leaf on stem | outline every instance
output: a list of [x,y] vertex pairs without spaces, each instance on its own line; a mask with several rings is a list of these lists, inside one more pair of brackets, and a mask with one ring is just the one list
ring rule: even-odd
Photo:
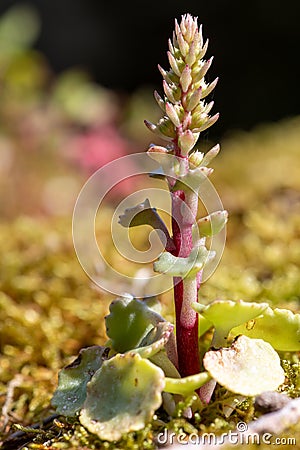
[[165,322],[164,318],[156,312],[148,307],[145,303],[130,296],[114,300],[110,305],[110,314],[106,316],[105,320],[106,324],[106,332],[111,341],[111,344],[114,350],[118,352],[125,352],[136,348],[149,331],[160,322]]
[[198,247],[194,247],[189,256],[185,258],[183,257],[176,257],[169,252],[165,252],[160,255],[158,259],[153,266],[155,272],[162,273],[172,276],[184,278],[187,277],[194,277],[204,266],[207,263],[215,256],[215,252],[209,251],[202,245]]

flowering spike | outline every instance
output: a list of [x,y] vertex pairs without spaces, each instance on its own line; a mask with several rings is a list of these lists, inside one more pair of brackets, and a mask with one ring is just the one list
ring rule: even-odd
[[[205,157],[201,152],[193,151],[201,131],[210,127],[218,118],[218,114],[211,117],[208,115],[214,103],[207,103],[202,99],[212,91],[217,80],[209,85],[204,78],[212,62],[212,58],[205,62],[203,58],[207,50],[208,40],[204,44],[202,34],[202,26],[198,27],[197,19],[188,14],[182,16],[180,22],[175,21],[175,31],[173,35],[173,42],[169,41],[169,49],[167,53],[171,69],[167,71],[158,66],[163,77],[164,101],[156,96],[157,101],[165,113],[156,125],[146,124],[149,128],[164,139],[172,142],[168,154],[175,155],[175,161],[171,165],[166,165],[165,158],[166,149],[158,147],[150,148],[148,154],[157,162],[162,165],[163,175],[168,184],[171,195],[172,207],[176,220],[172,221],[173,242],[175,247],[164,261],[166,269],[170,268],[170,262],[186,261],[192,253],[194,239],[192,227],[196,220],[199,199],[198,194],[201,185],[214,170],[206,166],[216,152],[212,150]],[[177,334],[178,365],[181,378],[201,372],[200,359],[194,355],[199,355],[198,338],[198,325],[195,311],[190,306],[193,301],[197,301],[197,295],[199,287],[198,266],[188,274],[190,278],[184,280],[176,271],[171,274],[181,278],[174,291]]]

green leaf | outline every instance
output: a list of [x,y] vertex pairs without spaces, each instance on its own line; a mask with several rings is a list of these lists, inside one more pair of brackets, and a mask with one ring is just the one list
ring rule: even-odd
[[160,322],[156,327],[152,328],[142,341],[140,342],[139,347],[131,351],[131,353],[138,353],[141,357],[145,358],[149,358],[153,356],[165,347],[174,328],[172,324],[168,322]]
[[103,362],[107,348],[98,346],[93,346],[81,350],[76,360],[72,363],[61,370],[59,376],[58,386],[50,403],[56,408],[57,413],[70,417],[75,416],[77,412],[79,412],[83,405],[86,398],[86,390],[87,384],[90,380],[95,372],[100,368]]
[[212,378],[207,372],[203,372],[198,374],[190,376],[183,378],[171,378],[165,377],[165,386],[164,391],[174,394],[179,394],[185,396],[190,395],[194,391],[202,386]]
[[187,277],[193,277],[202,269],[205,264],[211,260],[215,256],[215,252],[208,251],[205,246],[202,245],[194,248],[191,252],[189,256],[185,258],[181,257],[176,257],[169,252],[165,252],[160,255],[158,259],[153,266],[155,272],[163,273],[172,276],[184,278]]
[[111,345],[116,352],[124,353],[137,347],[145,335],[158,323],[164,321],[163,317],[147,306],[147,304],[132,297],[132,296],[128,296],[114,301],[110,304],[110,314],[105,318],[106,326],[106,332],[111,341]]
[[103,440],[112,441],[118,441],[124,434],[142,429],[152,418],[155,411],[162,403],[162,393],[165,384],[163,371],[148,360],[142,358],[137,354],[128,353],[124,355],[119,354],[104,363],[94,376],[88,386],[87,397],[79,419],[83,426]]
[[196,224],[193,227],[193,233],[198,227],[198,231],[201,237],[210,237],[215,235],[219,233],[223,229],[227,222],[228,218],[228,212],[225,210],[221,210],[212,213],[209,215],[198,220]]
[[[216,347],[221,347],[225,345],[227,341],[228,335],[231,329],[248,321],[262,314],[268,307],[268,303],[263,303],[245,302],[241,300],[236,302],[228,300],[225,301],[219,300],[213,302],[205,307],[197,303],[193,303],[192,308],[203,317],[212,323],[215,328],[215,331],[212,345]],[[240,334],[246,334],[241,332]]]
[[234,328],[231,332],[234,337],[240,333],[252,338],[261,338],[268,342],[276,349],[280,351],[300,351],[300,314],[294,314],[291,310],[277,308],[273,310],[269,306],[263,313],[262,315],[251,321]]
[[156,209],[151,207],[149,200],[146,197],[145,201],[133,207],[125,209],[124,214],[119,216],[119,223],[124,227],[133,227],[143,225],[150,225],[153,220],[153,215],[155,221]]
[[206,353],[203,360],[204,367],[217,382],[232,392],[247,396],[254,396],[270,390],[276,390],[284,381],[285,377],[284,372],[280,364],[279,356],[270,344],[260,339],[251,339],[245,336],[239,336],[229,348],[223,348],[216,350],[212,350]]

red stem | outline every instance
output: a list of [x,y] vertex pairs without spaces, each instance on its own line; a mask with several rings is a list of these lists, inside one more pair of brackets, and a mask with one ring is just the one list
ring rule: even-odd
[[[184,295],[184,284],[181,278],[174,278],[174,293],[176,324],[176,335],[178,358],[178,365],[179,372],[182,377],[193,375],[200,372],[200,364],[198,338],[198,314],[194,311],[192,323],[185,325],[181,317],[181,312]],[[177,191],[172,193],[172,221],[173,241],[175,245],[175,249],[172,253],[176,256],[185,257],[189,256],[192,249],[192,228],[191,224],[185,224],[181,212],[182,201],[186,199],[183,191]],[[194,297],[191,301],[197,301],[197,290]]]

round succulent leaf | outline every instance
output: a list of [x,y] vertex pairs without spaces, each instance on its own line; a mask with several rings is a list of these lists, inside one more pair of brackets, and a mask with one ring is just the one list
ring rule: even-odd
[[86,398],[87,383],[88,383],[94,374],[101,366],[107,354],[108,348],[99,346],[92,346],[81,350],[78,357],[69,365],[62,369],[59,373],[58,386],[50,403],[56,408],[57,413],[70,417],[75,416],[77,412],[79,412],[83,405]]
[[182,378],[173,378],[165,377],[165,386],[164,391],[170,393],[175,394],[179,394],[185,396],[190,395],[194,391],[202,386],[210,380],[211,378],[210,374],[206,372],[202,372],[194,375]]
[[165,384],[163,371],[148,360],[142,358],[137,354],[128,353],[124,355],[118,354],[110,360],[104,362],[102,366],[96,373],[88,385],[87,397],[79,419],[83,426],[103,440],[112,441],[118,441],[124,434],[142,429],[152,418],[155,411],[162,403],[162,393]]
[[156,323],[164,321],[163,317],[153,310],[148,307],[145,303],[131,296],[127,296],[113,301],[110,305],[110,314],[106,316],[105,320],[106,324],[106,331],[107,335],[110,339],[111,344],[114,350],[118,352],[123,353],[137,347],[142,339],[146,334]]
[[283,351],[300,351],[300,313],[294,314],[291,310],[277,308],[273,310],[272,308],[268,307],[263,313],[262,315],[250,321],[231,330],[231,334],[234,336],[242,334],[252,338],[258,338],[263,339],[271,344],[276,350]]
[[285,378],[283,369],[280,364],[279,356],[270,344],[260,339],[251,339],[245,336],[241,335],[232,343],[231,347],[208,351],[205,355],[203,361],[204,366],[211,376],[215,380],[230,391],[241,395],[250,396],[255,396],[269,390],[275,390],[283,383]]
[[157,326],[151,329],[146,336],[142,340],[138,347],[131,352],[137,353],[144,358],[150,358],[164,348],[169,339],[171,334],[173,331],[174,327],[171,323],[167,322],[160,322]]

